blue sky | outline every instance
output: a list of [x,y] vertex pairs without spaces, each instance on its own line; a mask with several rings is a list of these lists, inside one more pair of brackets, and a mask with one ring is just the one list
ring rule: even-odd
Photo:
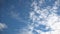
[[[60,12],[59,8],[60,10],[60,5],[59,0],[2,0],[4,1],[1,0],[1,1],[0,5],[1,3],[0,8],[1,6],[0,11],[0,24],[1,22],[0,27],[0,34],[41,34],[46,33],[44,32],[50,32],[54,26],[52,27],[51,27],[53,23],[58,20],[59,20],[60,16]],[[52,22],[52,23],[51,23],[51,20]],[[57,26],[56,25],[56,27],[57,27]],[[39,31],[39,32],[38,33],[38,31]],[[41,32],[40,33],[40,31],[41,31]],[[49,34],[50,33],[48,33],[48,34]],[[54,33],[53,32],[53,34],[54,34]]]
[[[28,21],[28,14],[30,10],[30,8],[29,8],[31,6],[29,5],[31,1],[30,0],[27,0],[25,1],[25,0],[6,0],[3,2],[3,5],[2,8],[1,8],[2,10],[0,12],[1,13],[1,21],[0,22],[3,23],[7,24],[8,26],[7,26],[8,28],[3,31],[1,31],[1,34],[16,34],[18,30],[21,28],[22,29],[23,27],[26,27],[28,25],[24,23],[24,19],[27,22]],[[19,21],[17,20],[16,19],[11,17],[10,13],[11,14],[12,10],[14,13],[19,13],[20,15],[19,17],[21,17],[21,19],[23,19],[21,20],[22,22]],[[17,28],[17,31],[16,31]],[[23,20],[23,21],[22,20]]]

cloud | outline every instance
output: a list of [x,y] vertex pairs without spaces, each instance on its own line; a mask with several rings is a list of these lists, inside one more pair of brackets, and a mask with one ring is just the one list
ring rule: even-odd
[[10,12],[10,17],[17,20],[18,22],[22,22],[26,24],[27,24],[28,21],[24,20],[23,19],[20,15],[20,13],[16,12],[12,12],[14,11]]
[[7,25],[3,23],[0,23],[0,28],[1,32],[2,30],[7,28]]
[[[28,25],[27,29],[24,28],[24,29],[21,30],[23,31],[19,30],[22,31],[18,33],[21,34],[19,33],[24,34],[35,34],[36,31],[37,32],[40,34],[60,34],[59,32],[60,28],[60,19],[59,21],[60,17],[60,16],[58,16],[56,12],[59,12],[57,10],[59,7],[59,0],[55,1],[56,2],[52,5],[54,6],[48,6],[45,8],[41,8],[40,5],[41,7],[44,2],[45,4],[45,1],[43,0],[39,0],[38,2],[34,1],[33,2],[31,5],[32,9],[30,13],[30,17],[29,15],[30,20],[32,20],[32,23]],[[41,26],[38,25],[42,25],[41,24],[46,26],[45,28],[47,31],[49,27],[50,29],[50,30],[46,32],[43,31],[41,31],[45,29]],[[42,30],[39,30],[38,27],[42,27]],[[36,29],[34,28],[37,27]],[[33,32],[34,30],[35,32]],[[38,6],[38,4],[39,4],[39,5]]]
[[[47,32],[44,32],[40,30],[36,30],[36,32],[38,32],[39,34],[50,34],[50,33],[53,34],[53,33],[55,34],[55,31],[54,30],[57,30],[60,29],[60,26],[59,26],[60,22],[57,21],[59,20],[59,17],[56,12],[58,12],[57,9],[59,8],[59,0],[55,1],[55,3],[53,4],[53,6],[48,6],[46,8],[43,9],[39,7],[41,6],[42,3],[45,3],[45,1],[44,2],[42,2],[41,4],[40,3],[38,3],[36,1],[33,1],[32,5],[31,5],[33,9],[32,9],[32,11],[30,12],[30,18],[33,22],[31,23],[31,25],[30,25],[31,27],[30,28],[33,28],[31,29],[33,31],[34,30],[34,27],[38,27],[40,24],[43,24],[49,27],[45,29],[51,28],[50,31]],[[38,4],[40,4],[39,6]],[[42,1],[42,0],[39,0]],[[55,26],[57,26],[55,27]],[[37,15],[38,14],[38,15]],[[57,31],[56,31],[57,32]],[[33,33],[33,32],[32,32]],[[40,32],[40,33],[39,32]],[[58,34],[58,33],[57,34]]]
[[57,0],[55,3],[56,6],[60,6],[60,0]]
[[32,31],[30,31],[26,29],[23,29],[19,31],[19,34],[33,34]]

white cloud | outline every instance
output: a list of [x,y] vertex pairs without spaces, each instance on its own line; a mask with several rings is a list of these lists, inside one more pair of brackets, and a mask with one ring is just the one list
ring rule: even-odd
[[[40,0],[38,3],[36,1],[32,1],[34,2],[31,4],[32,10],[30,13],[30,18],[33,22],[32,21],[31,25],[28,25],[28,28],[24,30],[24,28],[21,33],[22,34],[34,34],[32,31],[34,30],[40,34],[56,34],[60,34],[59,32],[60,30],[57,29],[60,29],[60,19],[59,21],[60,17],[60,15],[59,17],[56,13],[59,6],[59,4],[58,0],[54,2],[56,3],[53,4],[53,6],[48,6],[45,8],[44,9],[40,8],[41,4],[45,3],[45,1],[44,0]],[[43,24],[47,26],[46,29],[51,28],[51,31],[46,32],[42,32],[44,31],[34,29],[34,27],[37,27],[41,24]],[[36,13],[39,14],[37,17]],[[39,4],[39,5],[38,6],[38,4]],[[29,32],[29,30],[30,30],[30,31]],[[56,32],[57,33],[55,33],[55,32]]]
[[7,25],[3,23],[0,23],[0,29],[1,31],[6,28],[7,28]]
[[[48,6],[45,9],[42,9],[39,7],[39,5],[37,5],[38,3],[35,1],[32,3],[33,11],[32,12],[30,12],[30,17],[33,22],[32,24],[33,29],[32,30],[34,30],[34,27],[36,27],[36,26],[38,27],[37,25],[44,24],[48,26],[52,29],[53,32],[51,33],[51,31],[50,32],[43,32],[41,30],[36,30],[39,33],[40,32],[40,34],[50,34],[50,33],[52,34],[55,34],[53,30],[55,30],[55,29],[60,29],[60,24],[59,24],[60,22],[57,21],[59,20],[59,16],[58,17],[56,13],[59,6],[59,0],[55,1],[55,4],[53,4],[53,6],[51,7],[51,6]],[[36,16],[36,13],[38,13],[39,14],[39,16]],[[35,22],[39,24],[34,25],[35,24]],[[39,20],[44,19],[42,21]],[[42,1],[40,5],[42,4]],[[55,33],[58,34],[59,33],[60,34],[59,32],[58,33]],[[45,1],[43,3],[45,2]],[[37,12],[35,13],[35,12]],[[41,0],[40,0],[41,1]],[[31,25],[30,25],[31,26]],[[31,27],[30,28],[31,28]],[[57,31],[56,31],[57,32]]]

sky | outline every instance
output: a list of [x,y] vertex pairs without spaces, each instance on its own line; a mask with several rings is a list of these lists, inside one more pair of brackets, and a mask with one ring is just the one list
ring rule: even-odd
[[0,34],[60,34],[60,0],[0,0]]

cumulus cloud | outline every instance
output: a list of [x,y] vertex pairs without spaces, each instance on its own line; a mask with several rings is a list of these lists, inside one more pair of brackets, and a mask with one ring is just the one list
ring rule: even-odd
[[[59,12],[57,10],[59,8],[59,5],[60,5],[59,0],[55,1],[55,3],[53,4],[53,6],[50,6],[49,5],[46,7],[44,8],[39,7],[42,6],[43,3],[45,3],[45,1],[44,0],[40,0],[37,2],[34,0],[33,3],[31,4],[32,9],[30,13],[30,16],[29,17],[32,20],[32,23],[28,25],[28,28],[24,30],[24,28],[21,33],[21,34],[24,34],[25,33],[25,34],[35,34],[36,31],[38,34],[60,34],[59,31],[60,31],[60,20],[59,19],[60,19],[60,16],[58,16],[56,12]],[[41,24],[46,26],[40,26]],[[40,27],[41,29],[38,28]],[[47,31],[49,29],[49,31]],[[33,31],[35,31],[33,32]],[[35,28],[36,27],[36,28]],[[50,28],[50,29],[49,28]]]
[[7,25],[3,23],[0,23],[0,28],[1,32],[2,30],[7,28]]
[[[30,13],[30,19],[33,21],[30,26],[32,27],[28,28],[32,30],[31,31],[35,30],[35,31],[39,33],[40,34],[51,34],[49,33],[54,34],[58,34],[59,33],[58,30],[59,29],[60,30],[59,24],[60,22],[58,22],[59,18],[59,17],[56,12],[58,12],[57,9],[58,9],[60,4],[59,5],[59,0],[55,1],[56,2],[52,5],[54,6],[48,6],[45,8],[44,9],[40,8],[41,5],[42,4],[46,2],[44,1],[43,3],[43,0],[38,1],[41,3],[38,3],[35,1],[33,1],[32,5],[31,5],[33,9],[32,10]],[[41,24],[43,24],[47,26],[46,29],[51,28],[50,31],[46,32],[44,32],[40,30],[36,30],[33,28],[36,27],[37,27]],[[54,33],[57,32],[58,32],[58,33]],[[37,4],[41,4],[39,5]],[[55,30],[55,31],[54,32],[54,30]],[[57,31],[56,32],[56,30],[57,30]],[[32,33],[33,33],[34,32],[32,32]]]

